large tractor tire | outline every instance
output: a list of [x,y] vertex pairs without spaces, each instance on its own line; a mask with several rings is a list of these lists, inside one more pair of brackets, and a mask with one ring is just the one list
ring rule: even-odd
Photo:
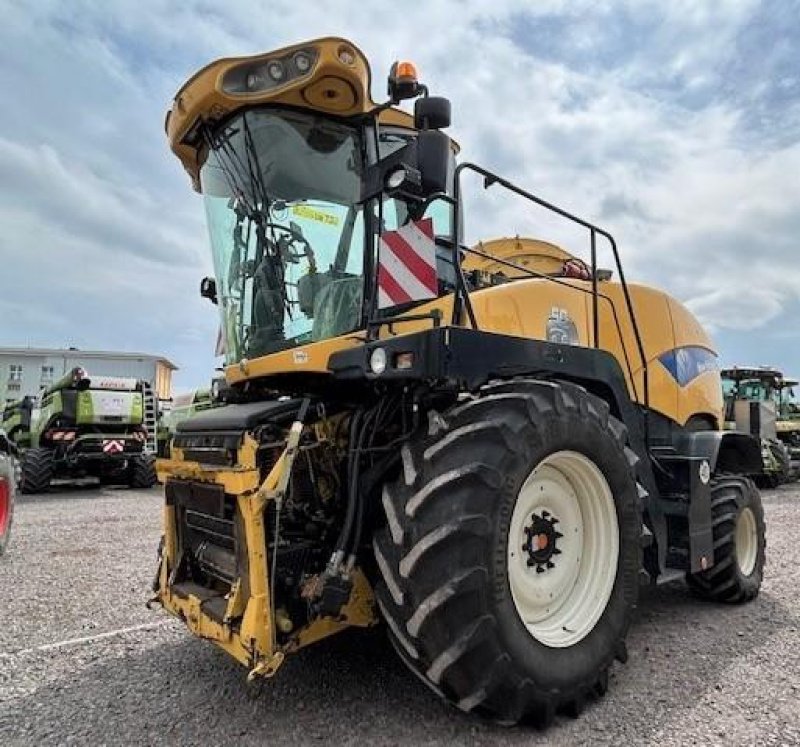
[[574,385],[533,379],[488,384],[477,396],[432,419],[429,431],[402,447],[402,476],[382,494],[387,526],[375,535],[374,549],[382,580],[375,592],[397,653],[428,686],[459,708],[510,725],[523,719],[545,727],[559,711],[576,717],[587,698],[604,694],[613,659],[626,660],[625,640],[638,594],[643,528],[635,455],[626,445],[626,427],[609,415],[608,404]]
[[129,484],[131,488],[142,489],[146,489],[156,485],[157,479],[154,457],[150,454],[144,454],[132,458],[129,468]]
[[726,475],[713,479],[711,486],[712,518],[714,546],[714,565],[706,571],[687,575],[687,581],[691,589],[701,596],[718,602],[739,603],[750,601],[757,596],[762,581],[766,546],[764,514],[760,495],[753,482],[744,476]]
[[41,493],[48,491],[54,472],[54,462],[53,453],[50,449],[42,448],[30,448],[23,452],[21,458],[21,469],[20,492],[26,494]]

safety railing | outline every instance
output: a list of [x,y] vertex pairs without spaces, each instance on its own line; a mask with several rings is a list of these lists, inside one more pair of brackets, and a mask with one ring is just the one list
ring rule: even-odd
[[[452,197],[441,194],[432,196],[429,200],[442,199],[451,204],[453,210],[451,236],[453,259],[457,282],[451,324],[460,324],[462,316],[465,312],[472,328],[478,328],[461,262],[462,240],[462,224],[461,175],[467,170],[483,176],[485,189],[498,185],[586,229],[589,235],[591,275],[591,292],[592,306],[592,347],[600,348],[599,299],[603,298],[610,303],[635,395],[636,387],[622,329],[613,302],[598,292],[597,237],[602,236],[609,244],[613,257],[641,365],[643,381],[643,405],[649,407],[649,374],[647,360],[630,292],[625,277],[616,242],[609,232],[521,188],[509,181],[475,164],[467,162],[458,165],[455,171]],[[558,279],[521,266],[513,265],[518,270],[553,281]],[[486,255],[502,264],[514,264]]]

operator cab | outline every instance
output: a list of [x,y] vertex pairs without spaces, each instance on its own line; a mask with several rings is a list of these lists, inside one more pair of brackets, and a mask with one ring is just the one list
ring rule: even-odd
[[[193,128],[191,137],[204,141],[204,155],[197,171],[198,185],[203,194],[212,247],[215,279],[206,279],[200,293],[220,305],[225,354],[229,364],[336,337],[363,328],[374,310],[378,238],[412,221],[430,217],[435,235],[450,236],[452,211],[446,203],[425,204],[427,196],[449,192],[455,166],[455,147],[440,129],[450,124],[450,105],[445,99],[429,97],[410,63],[395,64],[389,79],[389,101],[350,118],[270,100],[239,108],[213,125],[202,122]],[[437,252],[437,275],[444,292],[452,291],[456,283],[452,251],[440,242]],[[410,126],[383,124],[384,114],[402,99],[419,96]],[[254,94],[261,83],[256,73],[236,72],[236,67],[222,75],[236,96],[242,87]],[[266,65],[267,77],[278,71]]]

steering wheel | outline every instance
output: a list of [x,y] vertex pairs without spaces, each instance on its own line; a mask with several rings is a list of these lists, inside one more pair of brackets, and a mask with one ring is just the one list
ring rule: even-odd
[[[308,260],[310,272],[316,271],[316,262],[315,255],[310,243],[298,229],[293,227],[271,222],[265,222],[260,225],[264,229],[265,233],[269,230],[280,231],[287,235],[282,242],[279,238],[276,242],[281,254],[282,259],[286,262],[294,264],[304,257]],[[300,244],[300,251],[294,248],[294,244]]]

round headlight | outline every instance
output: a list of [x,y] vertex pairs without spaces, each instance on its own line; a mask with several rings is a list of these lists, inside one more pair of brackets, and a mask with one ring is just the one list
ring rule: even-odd
[[281,82],[285,77],[286,73],[282,61],[274,60],[267,64],[266,70],[270,78],[275,82]]
[[406,180],[407,173],[404,167],[399,167],[388,173],[385,179],[385,185],[388,190],[395,190],[400,188]]
[[373,374],[380,375],[386,370],[387,362],[387,356],[384,348],[378,347],[373,350],[370,356],[370,368]]
[[308,72],[311,67],[311,58],[304,52],[299,52],[293,57],[294,66],[300,74],[304,74]]

